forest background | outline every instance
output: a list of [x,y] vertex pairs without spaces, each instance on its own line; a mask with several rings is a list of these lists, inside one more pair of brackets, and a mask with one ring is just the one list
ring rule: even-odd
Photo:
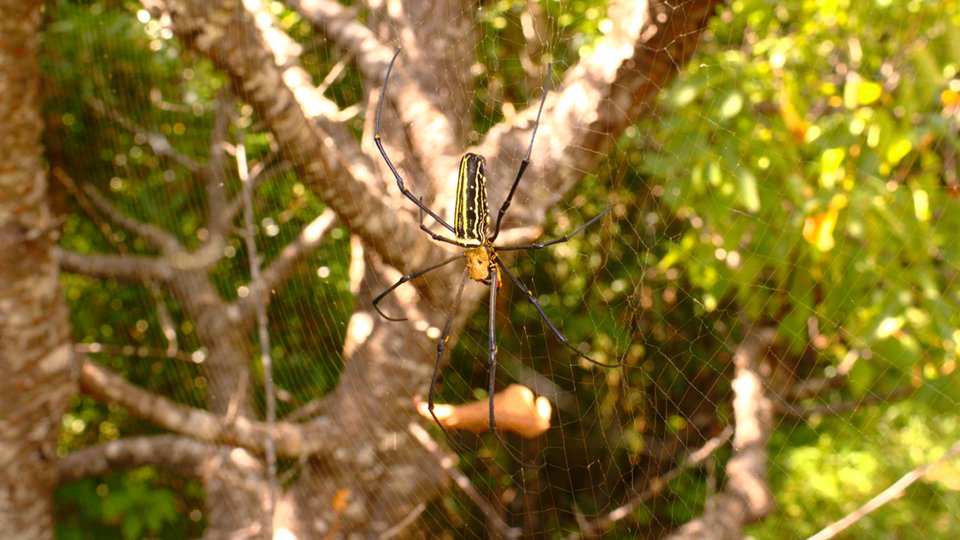
[[[0,327],[1,530],[5,538],[336,537],[350,532],[373,536],[779,538],[830,537],[845,516],[853,538],[960,538],[960,415],[957,364],[960,339],[960,11],[953,1],[711,2],[406,2],[115,0],[27,2],[0,1],[0,164]],[[373,119],[389,61],[399,45],[381,123],[384,144],[412,190],[441,215],[451,216],[457,163],[466,149],[487,155],[491,208],[502,203],[527,148],[549,63],[553,68],[531,162],[505,221],[504,236],[519,243],[562,237],[610,206],[611,212],[565,244],[504,258],[575,347],[619,368],[591,366],[561,344],[521,292],[505,281],[497,306],[499,412],[520,415],[501,443],[489,433],[451,427],[449,440],[421,414],[441,332],[462,270],[453,264],[400,287],[383,305],[409,321],[385,322],[370,301],[402,275],[454,253],[419,230],[415,205],[403,196],[373,143]],[[439,377],[438,401],[483,428],[487,395],[487,288],[468,282]]]

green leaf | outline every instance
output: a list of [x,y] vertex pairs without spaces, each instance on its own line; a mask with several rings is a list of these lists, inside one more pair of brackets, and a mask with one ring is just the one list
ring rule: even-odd
[[743,106],[743,96],[738,92],[733,92],[726,98],[721,106],[721,117],[724,119],[728,119],[739,114]]
[[876,101],[881,97],[883,89],[881,85],[873,82],[865,81],[860,81],[856,88],[856,96],[857,102],[861,105],[868,105]]
[[906,138],[901,138],[887,146],[886,159],[891,165],[895,165],[901,161],[912,149],[912,142]]
[[761,208],[756,177],[750,170],[744,168],[739,171],[738,178],[738,184],[739,190],[738,195],[738,200],[749,212],[754,213],[758,212]]

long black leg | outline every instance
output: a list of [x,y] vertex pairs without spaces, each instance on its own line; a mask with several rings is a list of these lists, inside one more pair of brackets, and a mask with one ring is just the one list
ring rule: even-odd
[[443,351],[451,333],[452,322],[460,301],[468,273],[467,269],[464,269],[454,301],[450,308],[443,330],[437,345],[437,353],[435,365],[428,393],[428,410],[434,421],[444,434],[447,440],[453,443],[453,440],[434,412],[435,404],[435,393]]
[[497,363],[496,318],[496,297],[498,286],[498,278],[496,265],[490,268],[489,284],[490,290],[488,323],[489,345],[488,369],[489,373],[488,387],[489,403],[489,427],[501,445],[510,455],[513,459],[526,468],[539,468],[543,466],[527,462],[520,458],[502,438],[496,426],[494,401],[495,379]]
[[502,220],[510,205],[518,185],[525,171],[529,164],[534,141],[547,94],[553,65],[549,63],[546,78],[543,87],[541,100],[528,147],[525,157],[521,163],[516,177],[507,196],[499,210],[493,233],[489,238],[491,242],[495,241],[499,234]]
[[620,367],[623,363],[609,364],[603,363],[595,360],[586,355],[573,346],[568,340],[552,322],[542,308],[531,291],[515,276],[509,271],[502,261],[497,259],[496,264],[521,292],[532,305],[536,308],[542,319],[548,326],[557,339],[579,356],[593,364],[603,367]]
[[453,239],[448,238],[438,234],[429,229],[423,222],[423,217],[424,213],[421,207],[419,214],[419,222],[421,230],[429,235],[433,240],[451,244],[463,248],[476,247],[463,244]]
[[561,243],[566,242],[603,217],[612,210],[612,206],[608,208],[579,227],[572,232],[565,236],[540,243],[535,243],[531,244],[496,247],[496,251],[510,251],[536,249],[540,249]]
[[455,232],[454,228],[424,204],[405,187],[401,176],[393,164],[383,146],[381,140],[380,127],[381,115],[390,75],[395,62],[402,49],[398,48],[392,58],[387,71],[382,89],[379,97],[375,119],[375,124],[374,141],[378,149],[391,172],[395,177],[398,186],[402,194],[439,223],[451,232]]
[[457,254],[440,262],[435,264],[403,276],[395,283],[375,298],[372,302],[372,304],[381,317],[387,320],[396,322],[408,320],[405,318],[393,318],[387,315],[379,308],[378,303],[390,293],[404,283],[450,263],[464,256],[461,254]]

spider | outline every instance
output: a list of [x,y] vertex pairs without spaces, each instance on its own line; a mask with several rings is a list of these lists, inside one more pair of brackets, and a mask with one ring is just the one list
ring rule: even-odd
[[[381,142],[380,125],[382,109],[391,71],[401,51],[398,47],[391,60],[387,70],[376,111],[374,141],[383,159],[395,178],[400,192],[419,208],[420,229],[429,235],[433,240],[457,246],[465,250],[439,262],[404,275],[372,301],[374,308],[385,320],[402,321],[407,319],[390,317],[379,308],[379,302],[401,285],[463,257],[466,263],[454,301],[450,308],[442,333],[437,344],[437,354],[428,394],[428,410],[434,421],[449,439],[448,434],[434,412],[434,400],[440,365],[445,345],[449,338],[453,317],[459,304],[467,277],[489,287],[489,306],[488,327],[489,339],[488,360],[489,428],[505,448],[496,426],[494,406],[494,385],[497,360],[497,348],[495,322],[497,291],[501,284],[501,276],[505,275],[535,308],[544,322],[559,341],[583,359],[601,367],[617,367],[621,364],[607,364],[594,360],[573,346],[547,315],[531,291],[511,272],[498,255],[499,251],[536,250],[566,242],[611,211],[609,207],[567,235],[540,243],[502,246],[495,246],[502,222],[521,179],[529,163],[535,137],[548,89],[552,66],[548,65],[547,74],[529,145],[507,197],[499,209],[494,227],[491,233],[486,190],[485,160],[483,156],[468,152],[461,158],[458,175],[454,222],[452,226],[405,187],[403,179],[391,161]],[[435,233],[423,223],[425,213],[454,235],[452,239]]]

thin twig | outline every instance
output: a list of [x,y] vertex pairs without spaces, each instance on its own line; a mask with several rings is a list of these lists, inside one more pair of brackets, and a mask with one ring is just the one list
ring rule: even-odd
[[149,291],[155,304],[158,321],[162,333],[167,342],[166,357],[177,357],[179,350],[179,345],[178,336],[175,323],[164,299],[163,291],[157,283],[151,281],[146,285]]
[[[107,220],[128,230],[142,237],[152,245],[168,254],[174,252],[182,250],[179,243],[173,235],[163,229],[127,216],[115,207],[113,203],[90,184],[86,184],[82,188],[62,169],[56,167],[51,170],[51,174],[75,196],[77,200],[92,217],[96,215],[96,220],[102,214]],[[112,235],[108,233],[109,226],[102,222],[98,224],[105,235],[111,243],[116,244]]]
[[326,407],[329,402],[327,396],[323,396],[314,399],[302,405],[284,417],[284,420],[290,422],[300,422],[321,415],[326,409]]
[[813,415],[838,415],[853,412],[865,406],[895,402],[910,397],[916,392],[916,388],[909,386],[903,386],[887,392],[866,395],[859,399],[832,404],[809,407],[804,407],[793,404],[776,395],[772,394],[776,412],[784,416],[803,419],[808,418]]
[[807,540],[826,540],[832,538],[875,510],[892,500],[900,496],[905,489],[922,477],[932,467],[945,460],[960,456],[960,441],[956,441],[941,457],[916,468],[904,475],[892,485],[850,514],[826,527],[816,534],[812,536]]
[[668,472],[649,481],[646,489],[622,505],[603,516],[593,520],[580,519],[582,529],[585,534],[594,534],[606,530],[614,523],[630,515],[639,507],[659,494],[675,479],[684,471],[698,466],[715,452],[719,448],[728,442],[733,434],[732,426],[727,426],[717,435],[709,440],[701,447],[688,454],[682,463]]
[[205,359],[205,355],[200,351],[188,352],[169,347],[166,350],[143,346],[107,344],[97,342],[95,343],[74,343],[74,352],[81,354],[105,354],[123,356],[132,356],[140,358],[160,358],[173,359],[193,363],[200,363]]
[[95,98],[89,98],[86,103],[98,113],[110,119],[128,131],[144,139],[150,146],[156,156],[167,157],[192,172],[196,172],[200,168],[197,163],[177,150],[162,133],[148,131],[114,109],[106,105],[102,100]]
[[423,512],[426,508],[425,503],[420,503],[405,517],[389,529],[379,536],[380,540],[388,540],[397,536],[407,527],[415,521]]
[[[265,445],[269,491],[267,514],[264,537],[273,538],[272,523],[274,517],[276,498],[277,460],[275,442],[272,434],[276,416],[276,399],[273,386],[272,365],[266,303],[260,287],[252,287],[250,292],[255,308],[264,380],[266,407],[266,415],[265,422],[269,429]],[[243,186],[242,191],[244,206],[245,239],[247,246],[252,283],[260,283],[260,261],[257,252],[254,234],[254,221],[252,203],[252,191],[249,184],[249,176],[242,130],[238,134],[237,153],[236,158],[239,176]]]
[[[256,191],[261,184],[287,172],[292,171],[292,165],[287,161],[281,160],[281,158],[277,153],[272,153],[257,163],[250,169],[248,181],[252,191]],[[242,194],[228,201],[223,218],[225,223],[229,223],[243,209],[243,199]]]
[[354,51],[347,51],[330,70],[323,80],[317,87],[317,92],[323,96],[329,88],[340,76],[354,58]]

